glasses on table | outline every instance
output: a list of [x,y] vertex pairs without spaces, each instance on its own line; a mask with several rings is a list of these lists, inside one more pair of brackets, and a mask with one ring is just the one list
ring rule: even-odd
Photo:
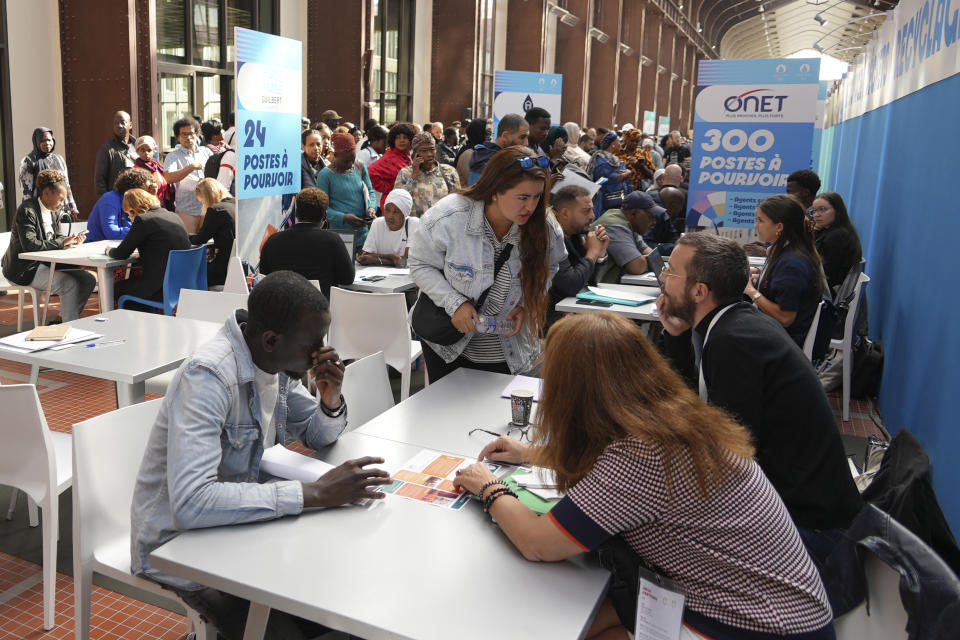
[[480,432],[491,435],[495,437],[499,437],[502,435],[511,436],[515,432],[519,431],[519,436],[512,436],[521,442],[531,442],[529,431],[532,425],[530,423],[525,427],[521,427],[510,424],[506,432],[502,433],[495,432],[484,428],[476,428],[472,429],[468,432],[468,436],[473,436],[476,432]]
[[546,170],[549,166],[549,158],[542,156],[534,157],[528,156],[525,156],[517,159],[517,161],[521,166],[523,170],[531,170],[535,165]]

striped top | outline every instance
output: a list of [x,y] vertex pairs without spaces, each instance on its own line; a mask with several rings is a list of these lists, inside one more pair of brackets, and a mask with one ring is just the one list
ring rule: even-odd
[[609,445],[586,476],[574,486],[549,514],[554,523],[584,550],[591,550],[618,533],[644,559],[659,567],[683,588],[688,610],[732,627],[779,636],[810,633],[831,624],[832,614],[821,580],[781,499],[753,460],[705,499],[697,491],[692,456],[686,452],[676,462],[672,498],[668,495],[660,447],[629,437]]
[[[505,361],[501,336],[497,334],[474,334],[463,351],[463,355],[473,362],[482,363],[496,363]],[[501,313],[503,305],[510,288],[511,281],[514,277],[510,272],[508,264],[504,264],[492,285],[481,309],[477,310],[479,315],[497,316]],[[488,221],[484,218],[484,239],[493,246],[495,263],[507,245],[506,241],[499,241]]]

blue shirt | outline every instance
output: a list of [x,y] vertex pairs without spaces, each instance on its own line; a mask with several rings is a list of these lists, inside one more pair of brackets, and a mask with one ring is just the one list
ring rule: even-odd
[[377,200],[366,167],[355,168],[343,175],[327,167],[318,173],[315,185],[329,195],[328,218],[330,229],[344,229],[357,231],[355,247],[362,247],[369,231],[367,226],[354,227],[344,222],[344,215],[350,213],[361,218],[365,217],[368,208],[376,208]]
[[[254,363],[235,315],[230,316],[218,334],[178,368],[152,429],[139,471],[131,508],[131,544],[132,572],[184,589],[200,589],[201,585],[150,569],[149,553],[185,530],[265,520],[301,513],[303,506],[302,484],[298,481],[279,481],[261,485],[260,464],[264,449],[264,430],[254,376]],[[274,413],[277,444],[298,440],[315,450],[336,441],[346,425],[346,410],[336,417],[326,416],[313,396],[299,382],[279,372],[279,394]]]
[[787,250],[780,255],[765,285],[761,290],[764,296],[779,305],[782,310],[796,312],[795,321],[786,330],[793,340],[802,348],[820,300],[816,293],[814,269],[798,252]]
[[131,222],[128,216],[122,209],[123,196],[116,189],[111,189],[102,195],[96,203],[87,220],[87,231],[86,242],[122,239],[127,235],[131,226]]

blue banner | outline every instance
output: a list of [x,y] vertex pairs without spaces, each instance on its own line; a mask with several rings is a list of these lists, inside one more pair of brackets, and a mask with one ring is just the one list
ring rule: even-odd
[[763,60],[724,60],[702,61],[699,66],[687,222],[689,226],[749,228],[753,226],[756,206],[763,199],[772,194],[785,192],[786,178],[793,171],[810,168],[819,84],[819,59],[767,59]]
[[562,87],[562,75],[530,72],[495,70],[494,77],[493,135],[495,139],[498,124],[501,117],[510,113],[522,115],[534,107],[544,108],[550,113],[552,123],[556,124],[562,122],[560,115]]

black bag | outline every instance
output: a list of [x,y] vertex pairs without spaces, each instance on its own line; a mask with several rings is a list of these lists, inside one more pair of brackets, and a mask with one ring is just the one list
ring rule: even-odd
[[624,188],[613,192],[606,192],[602,193],[602,199],[604,212],[609,209],[621,208],[626,195]]
[[219,174],[220,167],[222,159],[227,150],[211,155],[206,161],[204,167],[204,178],[210,178],[217,179]]
[[[454,344],[465,336],[452,323],[451,318],[444,309],[435,304],[430,297],[421,291],[411,315],[411,325],[416,334],[429,342],[446,346]],[[508,244],[503,250],[495,263],[494,282],[503,266],[511,253],[513,245]],[[481,293],[474,306],[479,312],[490,290],[491,286]]]
[[884,358],[882,343],[863,337],[853,352],[853,366],[851,374],[851,398],[877,398],[882,375]]

